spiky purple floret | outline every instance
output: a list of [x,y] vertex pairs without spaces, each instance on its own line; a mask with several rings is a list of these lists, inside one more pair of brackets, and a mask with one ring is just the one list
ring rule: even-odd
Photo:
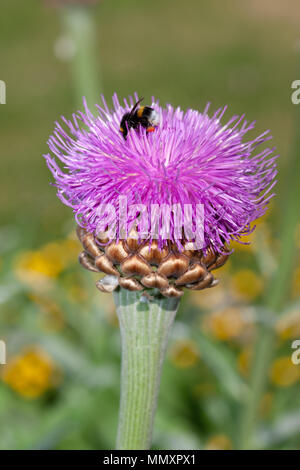
[[[220,122],[226,108],[220,108],[209,118],[207,105],[203,113],[190,109],[185,112],[169,105],[163,109],[154,99],[152,106],[160,116],[160,122],[154,133],[148,133],[141,127],[137,130],[130,129],[126,142],[119,130],[120,121],[124,113],[129,111],[135,101],[131,98],[121,106],[115,93],[113,97],[114,110],[109,109],[104,99],[102,107],[96,105],[99,114],[95,117],[85,105],[85,112],[74,113],[72,121],[62,118],[69,130],[68,134],[57,122],[54,133],[48,141],[51,154],[45,155],[47,164],[55,179],[59,197],[63,203],[73,208],[77,223],[93,232],[97,229],[98,220],[97,209],[100,204],[111,203],[119,213],[119,195],[126,196],[129,204],[144,204],[150,212],[150,204],[180,204],[183,210],[185,204],[203,204],[205,213],[204,228],[205,246],[213,246],[218,252],[233,239],[239,241],[241,236],[249,234],[253,230],[252,223],[265,213],[275,183],[276,165],[273,149],[265,149],[253,156],[257,147],[271,138],[268,131],[247,142],[242,142],[246,133],[254,127],[254,123],[247,123],[243,117],[233,116],[224,126]],[[182,243],[176,239],[171,226],[171,237],[180,248]],[[57,160],[63,163],[63,169],[57,164]],[[129,230],[133,220],[128,220]],[[160,246],[166,242],[160,238]]]

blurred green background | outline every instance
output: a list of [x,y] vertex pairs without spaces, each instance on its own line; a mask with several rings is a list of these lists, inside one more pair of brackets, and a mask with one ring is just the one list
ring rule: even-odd
[[[300,294],[299,241],[300,227],[295,220],[299,215],[299,198],[291,197],[286,207],[286,191],[292,183],[289,174],[300,149],[297,139],[300,109],[291,102],[291,83],[300,77],[300,7],[297,0],[208,1],[190,0],[120,0],[96,2],[91,11],[91,25],[95,26],[94,63],[87,63],[97,74],[95,90],[76,79],[76,48],[69,35],[68,20],[72,7],[66,10],[50,4],[59,2],[31,0],[2,0],[0,22],[0,79],[7,83],[7,104],[0,106],[1,156],[0,301],[0,337],[7,343],[7,365],[0,365],[0,449],[113,449],[116,431],[119,394],[120,338],[111,296],[98,293],[94,285],[97,276],[82,271],[76,263],[80,247],[75,237],[71,212],[57,200],[42,153],[47,153],[47,140],[59,115],[69,116],[80,107],[79,94],[93,95],[103,92],[109,101],[115,90],[120,97],[137,92],[148,101],[153,94],[164,103],[202,109],[209,100],[213,109],[228,104],[227,116],[245,113],[248,120],[257,120],[257,134],[270,128],[279,154],[279,181],[269,214],[258,222],[258,228],[250,238],[251,247],[235,246],[235,252],[226,266],[219,271],[220,285],[215,289],[185,295],[170,342],[164,370],[154,436],[154,449],[235,449],[241,447],[240,434],[251,399],[250,363],[261,326],[272,331],[272,357],[267,361],[266,386],[256,398],[258,412],[253,428],[256,447],[267,449],[300,449],[300,367],[291,362],[292,340],[300,338]],[[283,239],[293,252],[294,268],[285,272],[282,300],[277,317],[268,311],[265,295],[269,282],[281,270],[284,216],[287,208],[292,215],[292,235]]]

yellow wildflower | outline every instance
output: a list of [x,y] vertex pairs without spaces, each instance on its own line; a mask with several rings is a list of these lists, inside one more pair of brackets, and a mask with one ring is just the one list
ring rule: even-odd
[[220,340],[229,340],[237,337],[242,334],[246,325],[244,318],[241,312],[238,308],[231,307],[223,310],[218,311],[204,317],[204,329]]
[[300,366],[293,364],[290,356],[287,356],[276,359],[272,365],[270,372],[270,378],[273,384],[283,387],[287,387],[292,385],[296,383],[300,378]]
[[231,441],[229,437],[223,434],[218,434],[216,435],[211,437],[206,444],[205,447],[206,450],[232,450],[233,446]]
[[79,243],[71,239],[68,239],[57,242],[51,242],[34,251],[26,251],[18,255],[15,261],[15,273],[18,279],[28,284],[34,285],[44,283],[52,279],[54,279],[67,267],[69,263],[77,260],[77,255],[80,250]]
[[260,248],[260,241],[262,237],[269,246],[272,242],[271,233],[269,226],[266,222],[266,219],[269,215],[268,211],[265,215],[261,217],[256,221],[256,225],[259,226],[259,231],[255,231],[249,235],[244,236],[240,239],[242,243],[238,243],[237,241],[232,241],[229,248],[233,248],[236,251],[248,252],[248,253],[252,251],[255,252]]
[[253,249],[253,236],[251,233],[250,235],[244,236],[241,238],[242,243],[236,242],[238,241],[232,241],[230,245],[230,248],[237,252],[245,251],[245,252]]
[[295,297],[299,296],[300,292],[300,269],[299,267],[294,270],[292,280],[292,295]]
[[20,354],[11,359],[3,368],[2,377],[3,381],[19,394],[24,397],[32,399],[39,397],[45,392],[56,384],[58,375],[57,374],[57,369],[51,358],[42,350],[36,347],[30,347]]
[[27,284],[37,287],[45,285],[51,280],[55,278],[59,275],[63,268],[61,260],[59,257],[52,256],[48,253],[42,250],[38,250],[36,251],[27,251],[20,254],[17,258],[15,264],[15,274],[18,279]]
[[219,286],[215,289],[205,289],[201,291],[191,291],[187,292],[188,297],[191,303],[197,307],[207,310],[208,309],[216,309],[221,307],[224,303],[226,301],[227,295],[226,289],[224,289],[224,284],[221,282]]
[[272,393],[268,392],[266,393],[265,393],[261,399],[259,406],[259,410],[261,414],[265,417],[267,417],[270,413],[273,401],[273,397]]
[[250,369],[252,357],[253,352],[251,347],[247,347],[242,350],[237,359],[238,367],[239,371],[246,377],[249,376]]
[[70,238],[65,239],[60,242],[61,247],[63,251],[63,261],[65,265],[69,264],[70,263],[77,262],[79,252],[83,249],[82,248],[79,241],[76,236],[76,239]]
[[170,353],[171,360],[176,367],[184,369],[192,367],[196,364],[199,358],[199,352],[196,345],[193,341],[189,340],[177,340],[172,347]]
[[248,269],[242,269],[234,274],[232,277],[232,286],[234,294],[239,298],[246,300],[253,300],[262,292],[263,288],[263,281],[261,277],[260,277],[254,272]]

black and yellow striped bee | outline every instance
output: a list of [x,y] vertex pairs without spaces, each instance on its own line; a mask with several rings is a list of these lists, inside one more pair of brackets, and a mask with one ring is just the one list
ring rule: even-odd
[[139,105],[144,98],[140,98],[135,104],[131,110],[123,115],[120,124],[120,133],[121,131],[125,140],[131,127],[135,129],[140,125],[145,128],[146,128],[147,132],[153,132],[158,124],[159,120],[158,115],[154,109],[148,106],[143,106],[139,107]]

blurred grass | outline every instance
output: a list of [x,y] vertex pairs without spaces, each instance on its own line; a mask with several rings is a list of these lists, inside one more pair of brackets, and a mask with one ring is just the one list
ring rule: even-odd
[[[5,369],[12,366],[14,358],[24,358],[27,348],[34,345],[47,353],[61,374],[61,381],[54,385],[49,382],[45,393],[30,401],[2,377],[0,381],[1,448],[113,448],[115,436],[119,390],[119,337],[110,297],[99,294],[93,285],[94,275],[82,272],[76,263],[76,248],[58,274],[44,276],[33,262],[24,265],[24,256],[45,254],[45,243],[55,240],[64,248],[73,226],[70,211],[57,200],[42,154],[48,151],[46,143],[54,122],[62,114],[68,116],[74,111],[75,85],[72,79],[70,63],[58,59],[54,52],[63,33],[58,12],[41,1],[31,0],[12,0],[1,5],[0,30],[0,79],[7,83],[7,104],[0,107],[1,156],[0,301],[0,337],[7,340],[9,362]],[[99,23],[97,34],[97,58],[101,67],[101,88],[108,99],[116,90],[121,97],[137,91],[148,100],[154,94],[161,102],[201,109],[211,100],[213,109],[229,103],[228,115],[245,113],[249,120],[257,119],[257,134],[270,127],[279,154],[279,195],[290,182],[288,173],[292,151],[298,153],[299,141],[293,149],[295,109],[290,100],[291,82],[297,78],[300,55],[300,8],[295,0],[284,3],[279,0],[243,2],[228,0],[222,9],[218,0],[181,2],[177,0],[116,0],[103,2],[95,9],[95,21]],[[161,448],[195,448],[238,447],[240,414],[249,385],[249,358],[252,354],[258,325],[270,323],[269,314],[258,306],[265,296],[259,286],[266,285],[276,264],[283,202],[280,197],[272,202],[272,215],[260,222],[251,247],[237,249],[228,266],[220,270],[221,285],[217,288],[185,297],[171,341],[162,383],[154,446]],[[295,271],[279,323],[274,323],[275,351],[268,377],[267,389],[259,409],[259,422],[254,431],[260,448],[300,448],[299,393],[300,374],[295,373],[295,366],[281,370],[276,361],[290,357],[292,340],[300,332],[299,277]],[[247,279],[257,278],[257,289],[247,287]],[[299,202],[296,198],[291,211],[299,212]],[[294,262],[300,260],[299,243]]]

